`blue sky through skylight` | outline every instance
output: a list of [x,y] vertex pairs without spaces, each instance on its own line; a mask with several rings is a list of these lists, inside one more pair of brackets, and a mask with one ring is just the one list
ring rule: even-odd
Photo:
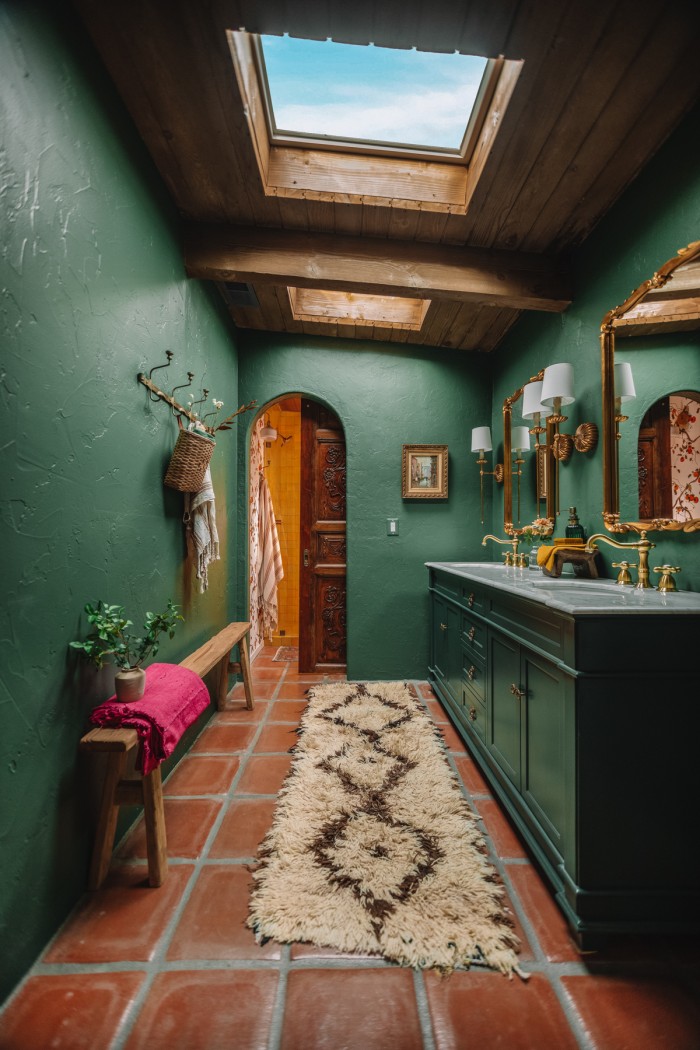
[[287,37],[261,36],[276,127],[281,131],[414,145],[459,150],[481,81],[487,59],[459,54],[440,54],[296,39]]

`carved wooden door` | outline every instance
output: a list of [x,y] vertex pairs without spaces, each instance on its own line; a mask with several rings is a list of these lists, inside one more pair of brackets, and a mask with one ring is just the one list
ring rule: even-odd
[[346,465],[345,442],[342,424],[332,412],[317,402],[302,399],[301,451],[301,497],[300,520],[301,544],[299,629],[299,671],[341,673],[346,670]]
[[665,397],[656,402],[646,413],[640,425],[638,444],[639,514],[640,519],[668,518],[672,516],[671,463],[670,454],[670,427],[669,398]]

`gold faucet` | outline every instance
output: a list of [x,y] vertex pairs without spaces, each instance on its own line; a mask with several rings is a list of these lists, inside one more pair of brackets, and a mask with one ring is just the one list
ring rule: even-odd
[[487,539],[502,545],[510,545],[513,549],[506,554],[505,566],[527,567],[527,561],[525,553],[518,553],[518,547],[520,542],[520,538],[517,534],[505,539],[501,539],[491,534],[486,534],[482,540],[482,546],[486,546]]
[[[623,550],[634,549],[638,551],[639,557],[638,564],[625,565],[625,569],[635,567],[638,571],[638,581],[635,586],[639,589],[646,589],[651,587],[649,580],[649,566],[648,561],[649,551],[656,546],[647,539],[646,531],[641,531],[639,541],[627,543],[616,541],[606,534],[595,534],[588,539],[585,550],[590,552],[597,549],[596,541],[603,541],[615,548]],[[621,578],[623,569],[618,577],[618,582],[626,582]]]

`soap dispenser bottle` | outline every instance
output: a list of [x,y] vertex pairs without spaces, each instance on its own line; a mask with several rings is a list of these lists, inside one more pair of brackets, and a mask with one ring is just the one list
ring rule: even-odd
[[569,518],[568,523],[565,528],[565,537],[569,539],[585,539],[584,530],[579,521],[575,507],[569,507]]

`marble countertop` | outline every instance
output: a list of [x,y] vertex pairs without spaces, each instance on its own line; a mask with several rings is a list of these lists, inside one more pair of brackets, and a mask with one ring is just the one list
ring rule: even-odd
[[427,567],[442,570],[465,579],[492,585],[496,589],[534,601],[565,613],[577,615],[595,614],[622,615],[631,614],[700,613],[700,593],[686,591],[660,592],[655,589],[638,589],[633,586],[619,586],[612,580],[591,580],[568,576],[557,578],[547,577],[540,571],[507,567],[501,564],[482,562],[426,562]]

